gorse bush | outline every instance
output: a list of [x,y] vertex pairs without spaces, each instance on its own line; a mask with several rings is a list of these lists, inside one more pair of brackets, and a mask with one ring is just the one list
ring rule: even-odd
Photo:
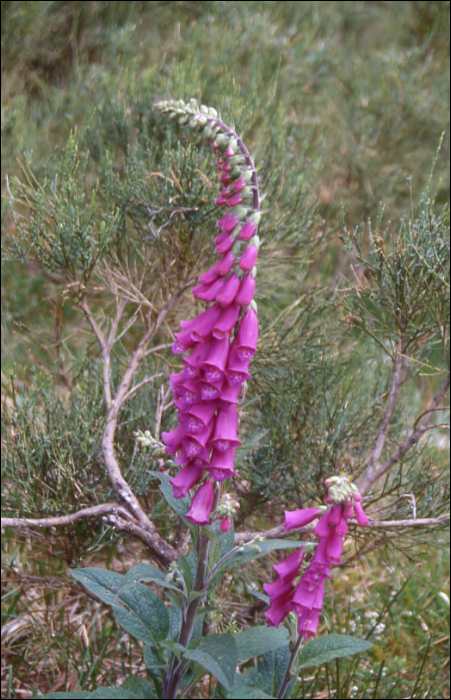
[[[447,117],[442,110],[445,4],[405,3],[407,15],[397,37],[390,3],[211,3],[3,3],[5,26],[17,25],[5,44],[5,115],[6,165],[3,416],[3,515],[8,595],[4,609],[9,698],[21,678],[29,695],[88,697],[315,697],[320,692],[339,697],[439,697],[441,639],[446,638],[444,572],[437,566],[432,583],[425,560],[443,549],[449,506],[446,429],[449,382],[449,208],[446,202]],[[388,654],[382,645],[390,623],[399,635]],[[103,604],[94,615],[85,615],[86,593]],[[55,640],[49,611],[62,600]],[[422,631],[408,628],[406,612],[414,610]],[[29,625],[31,639],[24,641],[18,619]],[[49,578],[46,561],[64,562]],[[37,663],[23,671],[29,647]],[[18,71],[17,46],[28,44]],[[32,553],[16,572],[25,545]],[[421,592],[410,589],[423,575]],[[24,608],[22,586],[32,602]]]

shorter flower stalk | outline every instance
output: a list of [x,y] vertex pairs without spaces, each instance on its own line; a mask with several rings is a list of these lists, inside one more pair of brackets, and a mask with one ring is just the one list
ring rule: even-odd
[[[260,216],[260,205],[257,176],[253,162],[244,144],[232,129],[222,122],[216,110],[197,103],[171,100],[157,103],[155,107],[182,125],[187,125],[207,141],[216,155],[222,190],[215,203],[225,211],[217,223],[219,233],[214,240],[219,260],[198,278],[199,284],[192,289],[194,298],[209,305],[196,318],[181,322],[181,331],[175,334],[173,353],[182,355],[184,369],[178,374],[171,375],[174,403],[178,411],[179,424],[173,431],[161,433],[167,450],[183,468],[171,481],[175,498],[186,496],[190,489],[200,483],[186,518],[200,525],[208,524],[215,500],[213,483],[223,481],[234,474],[235,448],[242,444],[238,437],[238,407],[245,381],[250,378],[249,363],[256,350],[258,335],[257,307],[253,301],[256,281],[256,266],[259,244],[257,232]],[[229,515],[221,519],[221,530],[226,531],[230,526]]]
[[298,617],[299,636],[306,640],[316,634],[319,621],[319,616],[323,606],[325,581],[330,577],[331,566],[340,562],[344,538],[347,534],[349,518],[355,517],[359,525],[366,526],[369,521],[361,505],[361,496],[354,485],[344,476],[328,478],[325,483],[328,488],[326,502],[331,505],[325,510],[321,508],[309,508],[292,511],[286,511],[284,525],[287,530],[307,525],[320,516],[313,533],[320,539],[314,555],[304,573],[299,577],[304,554],[303,548],[293,553],[280,564],[274,566],[279,578],[273,583],[263,585],[270,598],[270,607],[265,613],[268,626],[278,626],[292,610]]

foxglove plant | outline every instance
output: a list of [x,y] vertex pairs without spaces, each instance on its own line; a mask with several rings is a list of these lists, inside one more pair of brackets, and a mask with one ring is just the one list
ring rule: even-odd
[[213,482],[222,482],[234,474],[235,448],[242,444],[237,436],[238,424],[238,408],[245,381],[249,378],[249,363],[256,350],[258,335],[258,321],[254,297],[259,238],[257,232],[260,216],[260,203],[256,170],[248,151],[234,131],[223,123],[214,109],[198,105],[194,99],[187,104],[182,101],[165,101],[157,103],[157,108],[182,125],[187,125],[209,142],[216,156],[222,189],[215,205],[227,209],[216,224],[220,232],[215,239],[218,261],[199,277],[199,283],[192,291],[194,297],[208,305],[196,318],[180,323],[181,331],[175,334],[173,353],[183,355],[184,370],[170,377],[179,424],[174,430],[162,434],[166,449],[183,468],[171,481],[174,498],[186,496],[189,490],[203,480],[194,496],[187,517],[193,524],[206,525],[215,501]]
[[299,638],[308,639],[316,634],[324,597],[324,581],[330,577],[331,566],[340,562],[344,539],[348,530],[348,520],[354,516],[360,526],[366,526],[369,522],[361,504],[361,497],[354,484],[350,483],[346,477],[334,476],[325,481],[328,491],[326,502],[331,505],[326,508],[309,508],[285,512],[284,526],[287,531],[309,524],[321,515],[313,533],[320,539],[314,554],[305,572],[298,578],[304,555],[303,547],[292,554],[282,563],[274,566],[279,578],[275,582],[263,585],[270,598],[270,607],[265,613],[268,625],[277,627],[292,610],[298,616]]

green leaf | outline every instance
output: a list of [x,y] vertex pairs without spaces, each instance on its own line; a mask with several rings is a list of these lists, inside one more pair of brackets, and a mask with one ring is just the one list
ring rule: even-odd
[[234,635],[238,653],[238,661],[241,662],[277,649],[288,644],[289,640],[287,630],[281,626],[279,629],[262,626],[256,626]]
[[261,689],[269,695],[276,697],[285,675],[290,656],[290,650],[288,645],[286,645],[277,649],[277,650],[266,653],[263,657],[258,660],[257,668],[264,681]]
[[122,583],[125,577],[123,575],[107,570],[95,568],[84,568],[86,569],[71,570],[70,572],[73,577],[80,582],[92,593],[104,602],[110,605],[119,604],[119,600],[117,594]]
[[154,649],[152,649],[149,645],[145,645],[143,657],[147,672],[154,683],[158,698],[163,696],[163,685],[161,673],[162,665],[157,656]]
[[310,640],[301,650],[300,657],[300,669],[314,666],[318,666],[337,658],[348,656],[361,652],[366,651],[374,645],[367,641],[348,635],[332,634]]
[[237,676],[234,686],[230,695],[229,696],[230,700],[259,700],[274,699],[276,696],[268,695],[259,688],[248,685],[246,682],[247,675],[242,677]]
[[135,698],[138,700],[143,696],[141,695],[137,695],[122,687],[118,688],[99,687],[88,696],[89,698],[96,699],[107,699],[128,700],[126,699],[134,700]]
[[151,700],[157,697],[154,690],[153,686],[149,682],[143,678],[135,676],[128,676],[121,685],[121,689],[124,689],[132,693],[143,700]]
[[128,610],[121,606],[114,606],[114,614],[119,624],[135,638],[148,644],[154,643],[167,637],[169,630],[169,615],[163,602],[151,591],[146,586],[139,584],[130,584],[127,588],[123,588],[118,596],[120,601],[127,606]]
[[152,471],[151,474],[159,479],[160,483],[160,489],[169,506],[181,517],[185,516],[189,509],[189,499],[185,498],[175,499],[173,495],[173,491],[172,486],[169,482],[170,477],[165,473]]
[[209,583],[215,581],[223,575],[228,570],[237,566],[262,557],[267,555],[271,551],[277,549],[291,549],[298,548],[310,543],[306,543],[299,541],[286,540],[278,539],[273,539],[255,543],[247,543],[235,548],[227,559],[212,570],[212,577]]
[[216,677],[219,682],[229,691],[233,686],[238,658],[236,644],[233,636],[229,634],[220,634],[216,635],[210,635],[202,639],[199,645],[194,649],[190,649],[184,653],[184,658],[194,661],[202,666]]
[[129,585],[130,583],[147,582],[154,582],[167,589],[179,591],[180,589],[172,583],[166,580],[166,574],[150,564],[140,563],[135,566],[127,572],[119,589],[123,586]]

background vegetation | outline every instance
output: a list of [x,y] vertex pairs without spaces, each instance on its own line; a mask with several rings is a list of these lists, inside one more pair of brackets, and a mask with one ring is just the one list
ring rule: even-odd
[[[71,512],[115,498],[99,454],[105,413],[101,354],[82,306],[88,298],[92,314],[107,333],[125,302],[115,330],[122,335],[111,356],[111,382],[114,389],[147,323],[182,282],[186,287],[153,341],[161,349],[144,360],[134,384],[156,375],[121,410],[115,446],[124,474],[162,536],[175,545],[185,534],[162,502],[147,454],[135,448],[134,431],[167,429],[175,423],[171,409],[160,411],[174,362],[169,342],[181,319],[192,313],[188,282],[208,267],[213,251],[217,183],[214,158],[182,132],[169,128],[151,106],[157,99],[193,97],[220,110],[226,123],[234,122],[258,164],[264,200],[257,296],[262,333],[241,427],[244,437],[233,488],[242,501],[236,529],[264,530],[281,522],[283,511],[322,501],[324,478],[343,469],[358,481],[371,458],[392,383],[396,358],[408,357],[381,461],[387,460],[427,412],[448,369],[449,335],[449,2],[207,2],[2,2],[2,133],[3,233],[2,294],[3,514],[34,518]],[[144,669],[138,644],[121,633],[107,610],[88,600],[68,575],[69,566],[104,566],[121,572],[150,555],[144,544],[117,534],[105,521],[88,521],[56,530],[7,530],[3,541],[4,575],[2,697],[30,697],[37,691],[89,689]],[[336,570],[322,628],[368,636],[376,644],[369,658],[341,662],[302,678],[298,697],[449,697],[449,568],[447,533],[439,527],[404,531],[374,530],[348,549],[347,566]],[[434,414],[433,429],[378,484],[365,507],[378,518],[401,519],[435,517],[450,509],[446,410]],[[220,631],[261,621],[264,604],[252,594],[273,576],[269,557],[225,583],[212,624]]]

